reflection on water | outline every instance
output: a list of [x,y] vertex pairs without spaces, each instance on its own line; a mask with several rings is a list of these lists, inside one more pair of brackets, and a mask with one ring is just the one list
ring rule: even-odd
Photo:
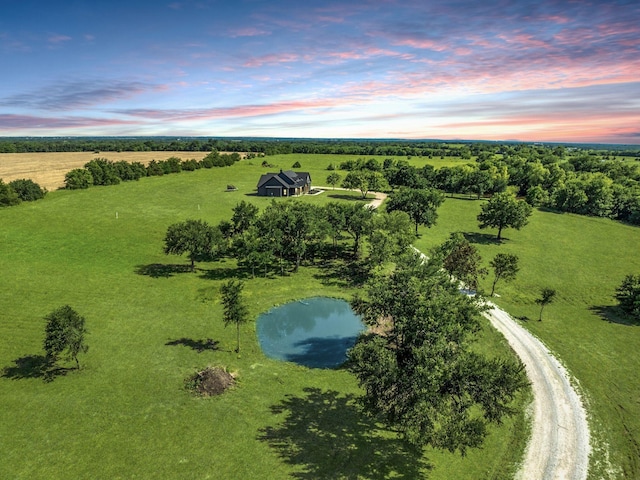
[[353,346],[358,335],[364,328],[360,318],[354,314],[348,303],[342,300],[320,297],[316,297],[288,304],[275,308],[258,318],[256,327],[260,344],[265,354],[270,357],[298,363],[309,367],[326,368],[338,366],[346,360],[346,351]]

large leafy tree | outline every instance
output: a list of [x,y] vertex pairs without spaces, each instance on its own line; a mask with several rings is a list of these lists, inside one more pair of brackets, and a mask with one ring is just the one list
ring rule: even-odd
[[379,266],[384,264],[396,256],[405,252],[410,245],[413,237],[412,227],[412,223],[407,214],[401,211],[393,211],[395,212],[376,214],[373,218],[373,228],[369,238],[370,247],[369,258],[370,265]]
[[494,295],[496,284],[502,279],[508,282],[514,280],[516,275],[519,270],[518,258],[515,254],[499,253],[489,262],[494,272],[494,282],[493,280],[490,296]]
[[479,278],[484,277],[487,272],[485,268],[481,267],[482,259],[475,246],[470,243],[460,232],[453,232],[447,241],[436,250],[436,257],[441,258],[443,267],[449,274],[451,279],[459,281],[468,288],[472,290],[477,290]]
[[258,207],[243,200],[234,207],[231,222],[233,226],[233,233],[242,235],[246,231],[253,225],[255,224],[259,211]]
[[240,325],[244,323],[248,320],[248,310],[242,298],[242,291],[244,287],[244,283],[233,279],[224,283],[221,288],[223,311],[223,319],[225,327],[229,325],[236,325],[237,340],[236,353],[240,353]]
[[516,199],[515,195],[507,192],[502,192],[496,194],[486,203],[481,207],[481,212],[477,217],[480,229],[489,228],[498,228],[497,240],[501,239],[502,230],[505,228],[514,228],[517,230],[528,224],[528,219],[532,212],[532,207],[524,201]]
[[221,246],[226,245],[226,240],[222,238],[222,234],[219,229],[213,227],[207,223],[201,220],[187,220],[169,226],[166,233],[164,241],[164,253],[178,255],[187,254],[191,263],[191,270],[195,272],[195,261],[210,259],[214,254],[216,248],[224,248]]
[[358,256],[361,240],[366,234],[370,233],[373,227],[373,218],[374,214],[372,209],[364,207],[361,203],[355,203],[345,208],[345,229],[348,234],[352,236],[354,241],[353,248],[353,256],[356,257]]
[[360,190],[363,200],[370,191],[381,191],[389,188],[389,185],[383,175],[379,172],[365,169],[366,170],[358,170],[350,171],[346,176],[342,184],[343,188]]
[[68,304],[55,310],[45,317],[47,323],[45,327],[45,338],[43,344],[47,359],[52,365],[56,362],[62,353],[67,360],[74,360],[77,368],[79,368],[78,353],[87,353],[88,347],[85,342],[85,336],[87,332],[85,325],[85,318],[81,316]]
[[509,406],[515,395],[526,383],[523,367],[513,360],[484,357],[470,348],[480,327],[480,308],[475,298],[459,294],[456,287],[436,263],[425,265],[418,255],[406,255],[398,261],[396,269],[389,275],[376,277],[369,282],[366,298],[356,297],[352,303],[355,310],[372,329],[361,336],[349,353],[349,367],[365,391],[362,402],[366,410],[400,433],[409,443],[417,447],[430,446],[464,453],[467,448],[480,446],[487,433],[488,424],[498,422],[512,411]]
[[415,234],[418,235],[418,226],[421,225],[428,227],[435,225],[437,218],[437,208],[443,203],[444,199],[443,195],[435,189],[413,189],[410,188],[401,190],[395,194],[387,201],[386,208],[388,212],[399,210],[407,213],[414,223],[415,227]]

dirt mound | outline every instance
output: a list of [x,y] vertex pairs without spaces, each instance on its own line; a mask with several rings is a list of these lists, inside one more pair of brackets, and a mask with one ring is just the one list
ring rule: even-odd
[[235,382],[234,376],[221,367],[213,367],[209,367],[190,376],[187,380],[187,387],[200,396],[212,396],[221,394],[228,388],[232,386]]

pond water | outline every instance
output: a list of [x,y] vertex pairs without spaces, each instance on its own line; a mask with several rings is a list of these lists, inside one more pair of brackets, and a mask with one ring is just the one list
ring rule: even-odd
[[346,351],[354,345],[359,333],[365,329],[361,319],[352,311],[347,301],[323,297],[315,297],[276,307],[257,318],[256,328],[259,342],[264,353],[269,357],[297,363],[311,368],[329,368],[338,366],[346,360]]

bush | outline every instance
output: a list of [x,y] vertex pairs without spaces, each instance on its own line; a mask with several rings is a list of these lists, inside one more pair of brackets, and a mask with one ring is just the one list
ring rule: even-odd
[[147,176],[160,176],[164,175],[164,171],[160,163],[155,160],[151,160],[147,166],[146,168]]
[[46,190],[42,189],[38,184],[29,179],[18,179],[20,180],[15,180],[9,183],[9,185],[15,192],[22,201],[33,201],[41,199],[45,196]]
[[120,183],[121,179],[118,173],[118,169],[113,162],[103,158],[97,158],[85,164],[84,168],[91,173],[93,181],[93,185],[115,185]]
[[292,166],[292,168],[301,168],[301,165],[299,161],[296,161]]
[[183,161],[181,166],[183,171],[194,171],[194,170],[202,168],[201,164],[194,159],[189,159],[191,160],[187,160]]
[[13,188],[9,184],[5,184],[0,178],[0,207],[17,205],[21,202],[20,198]]
[[65,189],[86,189],[93,184],[93,178],[91,173],[88,169],[80,168],[78,169],[74,169],[68,172],[65,176]]

